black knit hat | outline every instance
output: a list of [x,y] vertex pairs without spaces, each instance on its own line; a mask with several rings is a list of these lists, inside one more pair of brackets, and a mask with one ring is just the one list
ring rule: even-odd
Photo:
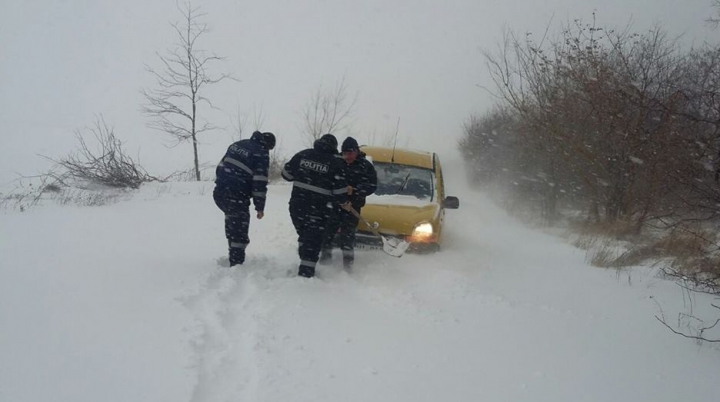
[[254,131],[251,137],[251,140],[255,141],[261,144],[266,150],[271,150],[275,147],[276,143],[276,139],[273,133],[267,132]]
[[262,134],[263,144],[267,150],[273,150],[276,144],[276,139],[275,135],[271,132],[264,132]]
[[341,149],[343,151],[341,152],[357,151],[359,150],[359,146],[357,141],[353,138],[352,137],[348,137],[343,141]]
[[329,145],[333,148],[337,149],[338,142],[336,137],[333,135],[328,133],[320,137],[318,141],[325,143]]

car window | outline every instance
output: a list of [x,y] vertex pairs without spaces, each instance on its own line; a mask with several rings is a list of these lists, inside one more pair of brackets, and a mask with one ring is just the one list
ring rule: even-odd
[[434,191],[434,174],[431,170],[422,168],[398,164],[382,163],[374,163],[377,174],[377,188],[376,195],[408,195],[413,196],[419,199],[428,199],[432,200]]

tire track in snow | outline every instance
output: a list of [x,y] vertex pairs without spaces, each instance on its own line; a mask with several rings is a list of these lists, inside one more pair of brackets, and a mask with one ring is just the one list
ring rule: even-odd
[[196,371],[197,380],[190,402],[237,400],[255,400],[258,378],[258,374],[253,359],[255,355],[254,351],[260,342],[258,327],[262,314],[257,303],[253,303],[253,299],[258,290],[255,274],[247,268],[256,265],[267,265],[267,259],[250,259],[244,267],[234,268],[216,268],[201,285],[197,293],[184,299],[184,305],[195,313],[197,335],[191,345],[194,353],[193,364]]

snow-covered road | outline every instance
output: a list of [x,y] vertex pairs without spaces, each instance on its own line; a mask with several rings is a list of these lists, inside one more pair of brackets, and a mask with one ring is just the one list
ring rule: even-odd
[[[447,212],[446,247],[442,252],[427,256],[407,255],[398,260],[375,252],[359,252],[354,273],[347,275],[338,265],[319,267],[319,279],[296,278],[296,239],[287,212],[288,186],[270,186],[267,218],[252,221],[248,263],[232,269],[219,267],[215,261],[225,253],[221,214],[211,201],[212,183],[174,183],[147,186],[125,201],[102,207],[43,206],[26,212],[0,211],[0,401],[439,401],[713,401],[720,395],[720,350],[675,336],[654,319],[661,305],[669,312],[684,308],[682,294],[674,284],[655,278],[648,270],[633,270],[630,284],[626,274],[586,266],[583,253],[552,236],[523,227],[478,193],[449,183],[448,192],[461,198],[461,209]],[[703,309],[703,300],[696,300],[696,309]]]

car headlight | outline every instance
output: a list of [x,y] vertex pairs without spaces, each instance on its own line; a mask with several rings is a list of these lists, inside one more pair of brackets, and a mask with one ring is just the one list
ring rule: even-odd
[[416,226],[415,227],[412,233],[412,237],[418,239],[427,239],[432,237],[434,230],[432,224],[425,222],[426,223],[421,223]]

